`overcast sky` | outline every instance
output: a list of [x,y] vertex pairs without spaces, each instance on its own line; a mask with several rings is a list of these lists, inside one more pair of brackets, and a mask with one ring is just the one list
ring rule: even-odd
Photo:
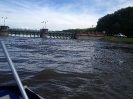
[[6,17],[9,19],[6,19],[5,24],[9,26],[11,28],[20,28],[39,29],[45,27],[45,24],[40,22],[47,21],[46,27],[50,30],[58,30],[69,29],[84,28],[88,28],[96,25],[99,18],[105,16],[106,14],[110,14],[119,9],[131,6],[133,6],[133,0],[0,0],[0,25],[3,25],[4,23],[4,19],[3,21],[2,17]]

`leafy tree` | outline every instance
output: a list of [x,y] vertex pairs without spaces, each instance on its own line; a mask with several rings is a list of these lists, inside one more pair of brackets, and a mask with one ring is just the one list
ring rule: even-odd
[[128,36],[129,37],[133,37],[133,7],[126,7],[128,8],[123,8],[117,11],[116,11],[112,14],[108,14],[98,20],[97,24],[96,29],[101,32],[103,31],[107,31],[106,32],[109,36],[110,34],[114,35],[112,34],[122,33]]

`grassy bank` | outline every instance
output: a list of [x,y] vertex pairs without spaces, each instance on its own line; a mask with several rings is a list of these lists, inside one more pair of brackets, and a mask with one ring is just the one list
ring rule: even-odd
[[118,37],[109,36],[105,37],[99,40],[106,41],[108,41],[119,42],[132,43],[133,43],[133,38]]

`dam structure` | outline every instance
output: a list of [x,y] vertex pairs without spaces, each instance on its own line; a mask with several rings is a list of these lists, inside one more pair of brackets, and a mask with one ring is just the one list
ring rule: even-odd
[[69,38],[74,39],[75,37],[75,32],[71,32],[57,31],[48,31],[48,29],[44,29],[44,28],[39,30],[35,29],[24,29],[10,28],[7,26],[0,26],[0,36],[25,36],[34,37],[49,38],[61,38],[65,39]]
[[24,29],[14,28],[10,28],[7,26],[0,26],[0,36],[21,36],[26,37],[24,36],[29,37],[34,37],[49,38],[53,38],[68,39],[88,39],[95,38],[93,39],[97,38],[96,39],[100,37],[100,38],[105,36],[104,35],[104,34],[100,32],[95,31],[97,32],[89,31],[85,32],[80,30],[74,30],[68,31],[70,30],[58,31],[47,31],[49,30],[45,28],[39,29],[41,30],[33,29]]

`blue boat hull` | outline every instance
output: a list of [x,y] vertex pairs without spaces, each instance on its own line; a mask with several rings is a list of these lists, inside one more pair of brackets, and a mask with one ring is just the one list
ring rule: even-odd
[[[24,99],[22,97],[22,95],[18,87],[19,86],[1,86],[0,89],[0,99],[22,99],[20,98]],[[41,97],[37,94],[32,91],[28,88],[25,88],[25,90],[29,99],[45,99]],[[8,98],[3,98],[5,97],[10,97]]]

